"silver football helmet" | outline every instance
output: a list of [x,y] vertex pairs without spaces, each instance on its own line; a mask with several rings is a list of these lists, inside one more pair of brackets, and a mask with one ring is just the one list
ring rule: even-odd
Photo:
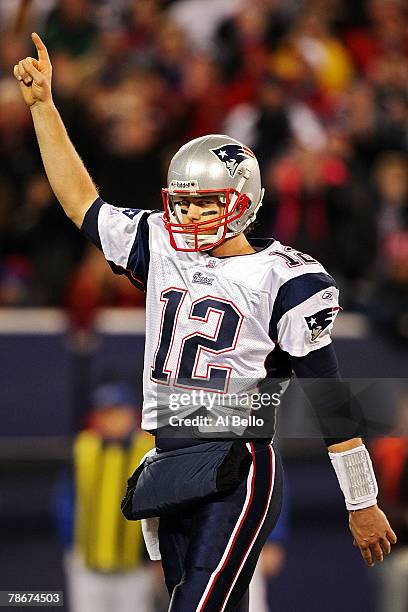
[[[205,136],[192,140],[181,147],[171,160],[168,172],[168,186],[162,190],[165,226],[169,233],[171,245],[177,250],[186,251],[198,251],[212,249],[226,239],[241,233],[254,221],[262,200],[264,191],[261,187],[260,169],[256,158],[251,150],[238,141],[228,136],[215,134]],[[182,195],[190,197],[209,195],[217,196],[223,208],[222,214],[210,220],[199,221],[195,223],[182,223],[182,214],[178,204]]]

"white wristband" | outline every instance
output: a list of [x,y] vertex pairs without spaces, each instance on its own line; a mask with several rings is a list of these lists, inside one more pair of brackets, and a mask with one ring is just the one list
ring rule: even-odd
[[368,451],[363,444],[357,447],[347,451],[336,453],[328,453],[335,471],[342,491],[344,495],[347,509],[351,511],[366,508],[375,505],[377,501],[378,488],[370,456]]

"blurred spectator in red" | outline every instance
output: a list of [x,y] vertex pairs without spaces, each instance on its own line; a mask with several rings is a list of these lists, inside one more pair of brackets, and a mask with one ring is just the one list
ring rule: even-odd
[[0,77],[10,78],[10,66],[14,65],[22,57],[28,55],[30,48],[26,40],[11,31],[2,32],[0,39]]
[[383,56],[391,52],[402,53],[406,58],[408,54],[408,27],[406,7],[401,0],[368,0],[366,7],[369,24],[366,26],[350,27],[344,36],[346,44],[360,70],[367,74],[373,73],[376,62]]
[[124,17],[124,21],[126,25],[126,40],[127,48],[133,52],[144,54],[151,54],[155,52],[156,38],[162,24],[160,2],[157,0],[131,0],[128,4]]
[[336,257],[332,250],[336,229],[335,218],[335,208],[342,204],[341,191],[347,186],[349,179],[348,169],[342,160],[333,156],[328,156],[325,151],[309,149],[297,144],[292,150],[271,168],[267,179],[269,186],[273,187],[276,193],[277,205],[274,230],[275,236],[285,244],[294,244],[299,249],[315,257],[330,267]]
[[76,327],[85,328],[91,325],[98,309],[102,307],[131,307],[144,306],[144,294],[131,285],[127,278],[116,275],[109,268],[100,252],[91,244],[87,249],[84,257],[74,274],[68,288],[66,301],[72,323]]
[[[182,132],[182,140],[189,140],[210,133],[220,133],[222,122],[226,109],[225,91],[220,79],[216,63],[211,57],[204,55],[194,55],[184,64],[181,97],[184,104],[183,113],[184,128]],[[207,96],[210,90],[212,95]]]
[[406,396],[401,402],[397,419],[395,437],[379,438],[371,444],[371,455],[374,463],[382,498],[381,506],[393,522],[398,538],[397,547],[392,556],[382,564],[376,564],[375,568],[376,588],[376,612],[406,612],[408,605],[408,400]]

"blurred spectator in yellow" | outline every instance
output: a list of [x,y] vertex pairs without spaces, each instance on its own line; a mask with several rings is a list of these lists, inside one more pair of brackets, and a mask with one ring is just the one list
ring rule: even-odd
[[354,58],[359,69],[367,73],[373,73],[377,62],[380,57],[390,52],[399,52],[406,56],[408,52],[408,27],[406,5],[402,0],[369,0],[366,4],[366,9],[368,16],[368,24],[357,24],[349,28],[345,34],[345,40],[348,49]]
[[397,546],[392,556],[382,564],[376,564],[375,568],[376,588],[376,612],[405,612],[408,608],[408,395],[402,399],[399,409],[395,435],[400,437],[380,438],[374,441],[371,446],[372,456],[382,497],[381,503],[384,510],[393,522],[398,538]]
[[71,612],[127,612],[152,612],[155,586],[158,580],[158,573],[155,564],[144,564],[145,551],[140,522],[129,522],[124,519],[120,510],[120,503],[126,488],[126,481],[145,453],[153,447],[153,437],[139,428],[139,415],[136,408],[132,390],[128,384],[121,382],[101,384],[94,391],[86,428],[78,434],[74,442],[73,487],[69,479],[58,484],[55,503],[60,532],[69,551],[64,559]]
[[282,78],[288,81],[295,88],[304,87],[306,79],[313,85],[327,94],[334,94],[343,90],[348,86],[353,75],[353,64],[346,47],[333,34],[330,30],[330,25],[327,21],[327,13],[317,12],[313,8],[305,10],[294,23],[288,35],[278,47],[271,57],[271,64],[276,73]]

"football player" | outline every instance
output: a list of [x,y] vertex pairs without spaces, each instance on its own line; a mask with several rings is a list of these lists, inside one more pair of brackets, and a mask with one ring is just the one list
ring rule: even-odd
[[[219,397],[233,390],[237,399],[250,388],[258,387],[267,376],[289,377],[293,370],[301,379],[339,380],[338,368],[329,333],[338,310],[338,290],[333,279],[315,259],[273,240],[251,240],[245,233],[255,219],[263,195],[258,164],[252,151],[226,135],[208,135],[184,144],[170,162],[167,187],[163,191],[164,213],[120,208],[104,202],[69,139],[51,95],[51,65],[46,48],[37,34],[31,35],[39,57],[22,59],[13,69],[24,99],[30,108],[45,169],[53,191],[69,217],[100,248],[115,272],[126,274],[133,283],[147,292],[143,427],[156,435],[157,456],[173,456],[173,467],[157,485],[158,497],[176,491],[181,500],[187,489],[197,490],[209,484],[208,469],[186,475],[186,464],[201,446],[208,448],[211,427],[186,425],[182,437],[173,436],[170,424],[172,409],[163,402],[166,389],[213,392]],[[196,494],[193,504],[178,512],[160,512],[159,545],[172,612],[248,610],[247,591],[260,551],[277,519],[281,504],[281,465],[272,444],[273,430],[238,441],[248,455],[245,471],[228,456],[217,484],[221,493],[207,497]],[[346,414],[349,404],[347,393],[324,386],[324,393],[311,382],[304,387],[313,401],[349,513],[349,524],[355,543],[369,566],[389,553],[397,538],[376,502],[377,486],[368,452],[353,421]],[[226,432],[210,446],[215,454],[228,438]],[[342,431],[334,430],[328,415],[340,418]],[[177,414],[181,423],[191,413],[190,406]],[[227,481],[235,486],[221,488]]]

